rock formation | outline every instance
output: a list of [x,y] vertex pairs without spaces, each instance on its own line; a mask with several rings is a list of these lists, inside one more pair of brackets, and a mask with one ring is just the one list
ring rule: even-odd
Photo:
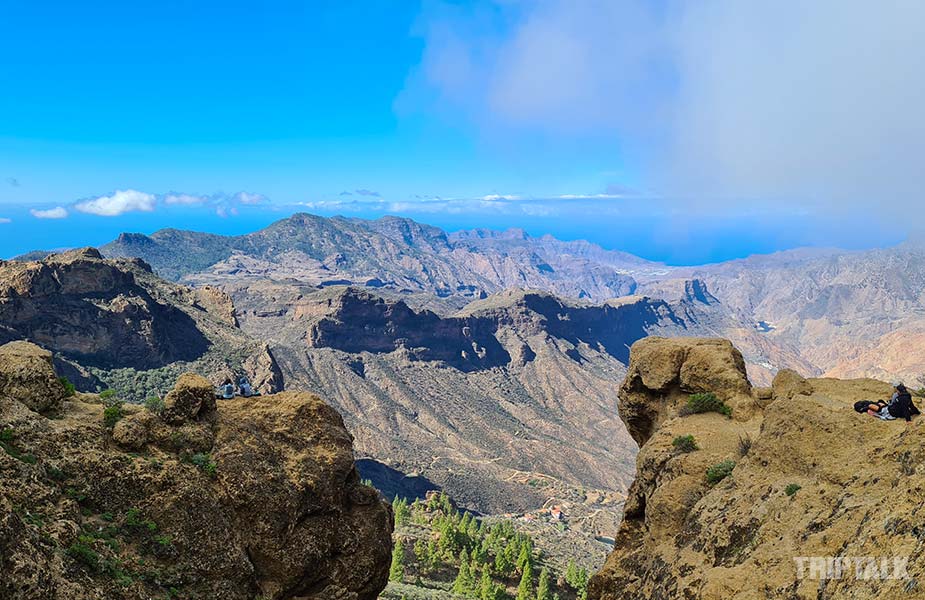
[[[884,422],[852,411],[855,400],[888,397],[890,385],[872,380],[803,379],[789,372],[778,377],[770,394],[750,390],[741,356],[726,340],[648,338],[633,345],[628,375],[621,390],[621,417],[641,447],[637,460],[637,476],[629,492],[615,547],[604,568],[591,580],[589,599],[618,600],[695,598],[705,600],[785,598],[814,599],[918,598],[922,595],[925,501],[925,455],[922,422]],[[715,412],[691,414],[684,408],[691,393],[711,392],[732,409],[731,417]],[[826,557],[840,559],[845,569],[840,578],[823,578]],[[723,478],[720,469],[707,470],[725,460],[732,472]],[[694,449],[674,441],[688,434],[694,438]]]
[[216,402],[209,382],[193,374],[181,378],[160,414],[131,405],[105,407],[97,396],[83,393],[61,401],[61,387],[43,350],[18,342],[0,348],[0,544],[0,597],[13,600],[118,598],[128,600],[168,597],[218,599],[374,600],[386,583],[391,551],[392,514],[374,489],[361,485],[354,464],[351,439],[337,413],[313,394],[289,393]]
[[128,367],[153,369],[178,360],[191,361],[205,353],[209,343],[190,316],[173,306],[158,301],[137,282],[133,270],[147,268],[141,261],[127,262],[104,261],[94,248],[53,255],[40,262],[8,262],[0,265],[0,342],[15,339],[30,339],[87,364],[108,368]]
[[38,261],[0,261],[0,342],[27,339],[52,350],[55,367],[82,391],[116,386],[124,399],[141,401],[153,394],[163,394],[162,383],[180,376],[179,365],[219,381],[225,377],[246,374],[257,389],[268,394],[282,389],[282,377],[267,345],[250,338],[239,329],[233,300],[219,289],[206,286],[196,289],[163,281],[140,259],[103,259],[96,249],[88,248],[48,256]]

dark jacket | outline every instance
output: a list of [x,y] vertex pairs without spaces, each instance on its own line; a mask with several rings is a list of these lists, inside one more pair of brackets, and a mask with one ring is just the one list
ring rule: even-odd
[[907,391],[903,390],[894,393],[887,407],[889,414],[896,418],[903,418],[907,421],[911,421],[911,416],[919,414],[919,410],[914,405],[912,401],[911,394]]

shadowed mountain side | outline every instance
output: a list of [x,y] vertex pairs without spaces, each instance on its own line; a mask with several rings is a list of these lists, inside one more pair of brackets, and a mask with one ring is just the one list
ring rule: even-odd
[[86,249],[51,256],[40,262],[0,262],[0,343],[16,339],[31,339],[83,364],[103,368],[129,367],[146,369],[161,367],[172,362],[196,360],[208,350],[210,342],[199,330],[191,317],[175,307],[155,300],[145,288],[138,284],[134,273],[149,268],[140,261],[105,262],[95,249]]
[[[270,339],[289,389],[301,388],[325,393],[340,410],[356,440],[357,451],[400,472],[422,474],[471,509],[493,513],[518,511],[539,506],[546,500],[544,492],[527,484],[530,473],[545,474],[576,487],[624,491],[636,449],[617,418],[616,393],[625,368],[620,360],[634,341],[653,332],[676,335],[689,330],[664,301],[630,297],[600,306],[568,303],[542,293],[514,290],[474,303],[456,316],[443,318],[428,312],[416,312],[394,300],[380,298],[366,291],[340,287],[319,290],[280,282],[246,282],[226,289],[235,299],[241,326],[252,335]],[[482,348],[494,347],[498,350],[483,353],[483,362],[460,365],[461,353],[472,348],[470,340],[477,340],[474,361]]]
[[425,499],[428,492],[441,490],[438,486],[425,477],[418,475],[410,475],[392,468],[376,460],[363,458],[356,460],[356,466],[361,478],[370,482],[378,490],[390,500],[396,496],[411,501],[418,499]]
[[442,318],[430,311],[414,311],[401,301],[389,301],[360,290],[349,288],[336,288],[316,294],[317,306],[326,313],[315,319],[303,313],[303,318],[309,321],[308,325],[307,344],[312,347],[327,347],[355,353],[359,352],[388,353],[400,348],[406,351],[410,360],[440,361],[464,371],[481,369],[504,365],[510,361],[510,356],[494,336],[495,324],[487,319],[466,319]]
[[153,273],[147,264],[137,259],[105,259],[93,248],[53,254],[38,262],[0,262],[0,342],[26,338],[53,351],[56,368],[82,391],[90,391],[113,386],[123,400],[142,401],[152,395],[164,394],[181,371],[193,370],[219,381],[225,377],[247,374],[255,388],[268,393],[282,388],[282,376],[268,347],[240,331],[231,298],[216,288],[205,286],[194,289],[165,281]]

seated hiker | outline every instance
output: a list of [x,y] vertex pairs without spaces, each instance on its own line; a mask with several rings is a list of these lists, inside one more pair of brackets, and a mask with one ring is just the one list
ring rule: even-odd
[[226,378],[221,387],[220,388],[220,397],[223,399],[230,399],[234,398],[234,386],[230,378]]
[[241,396],[246,397],[250,397],[254,395],[253,390],[249,381],[246,376],[242,376],[239,381],[239,391]]
[[894,391],[889,402],[881,401],[870,404],[867,411],[869,415],[885,420],[892,420],[900,418],[904,418],[907,422],[911,420],[911,416],[919,414],[919,410],[914,406],[910,393],[901,381],[896,381],[893,383]]

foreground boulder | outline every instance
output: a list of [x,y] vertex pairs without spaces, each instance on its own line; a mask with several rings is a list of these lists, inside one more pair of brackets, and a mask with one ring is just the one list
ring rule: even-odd
[[66,390],[55,374],[52,364],[52,353],[28,342],[14,341],[0,346],[0,394],[16,399],[30,409],[37,412],[43,412],[56,408],[66,395]]
[[[751,400],[739,354],[728,342],[687,339],[662,340],[650,338],[633,345],[627,379],[621,394],[628,429],[642,444],[637,462],[637,477],[630,491],[615,547],[602,570],[590,581],[589,596],[592,600],[683,599],[896,599],[925,597],[925,526],[925,430],[920,422],[882,422],[851,410],[856,400],[889,397],[890,385],[872,380],[803,379],[792,372],[776,378],[774,389]],[[733,409],[731,417],[715,412],[688,415],[683,408],[689,393],[711,391]],[[692,435],[697,449],[675,447],[675,439]],[[706,470],[728,460],[725,469]],[[733,365],[732,373],[720,366]]]
[[[314,395],[294,392],[221,402],[212,410],[202,410],[211,400],[196,401],[197,379],[183,377],[174,406],[184,417],[181,425],[135,406],[123,406],[124,415],[110,431],[104,424],[104,407],[95,396],[80,395],[63,403],[50,420],[7,393],[0,395],[0,595],[5,599],[144,599],[148,598],[235,599],[374,600],[386,584],[391,550],[392,516],[376,491],[361,484],[354,466],[351,438],[337,412]],[[0,362],[0,379],[9,364]]]

